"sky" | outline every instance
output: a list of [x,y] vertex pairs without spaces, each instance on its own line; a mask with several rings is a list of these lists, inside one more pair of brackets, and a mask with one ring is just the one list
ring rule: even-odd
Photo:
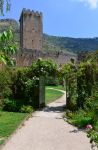
[[59,36],[72,37],[78,38],[81,37],[85,38],[98,37],[98,0],[11,0],[11,8],[10,12],[7,13],[6,12],[4,17],[2,17],[0,15],[1,20],[3,18],[10,18],[14,19],[18,21],[19,20],[22,9],[24,8],[36,11],[41,11],[43,14],[43,32],[48,34],[51,35]]

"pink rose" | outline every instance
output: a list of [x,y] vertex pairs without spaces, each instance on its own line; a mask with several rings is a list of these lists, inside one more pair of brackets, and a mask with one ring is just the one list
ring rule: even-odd
[[89,124],[85,127],[88,129],[92,129],[93,128],[92,125]]

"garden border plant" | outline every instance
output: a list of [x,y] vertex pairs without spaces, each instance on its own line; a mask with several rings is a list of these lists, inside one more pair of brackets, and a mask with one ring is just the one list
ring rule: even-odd
[[[80,128],[86,128],[87,125],[90,124],[92,125],[93,129],[88,132],[88,137],[92,138],[91,139],[90,142],[95,142],[97,147],[98,145],[98,130],[96,130],[96,128],[98,129],[98,123],[97,125],[98,115],[98,93],[97,95],[98,87],[98,76],[97,78],[98,72],[98,67],[97,62],[93,59],[87,59],[86,61],[82,62],[81,62],[75,66],[75,64],[71,62],[70,64],[66,64],[62,67],[60,71],[62,72],[62,77],[65,78],[66,82],[67,101],[67,106],[66,115],[68,119],[69,122],[79,127]],[[95,61],[90,61],[93,60]]]
[[[25,111],[30,110],[30,106],[32,106],[34,108],[38,107],[39,93],[39,82],[40,76],[43,76],[45,78],[50,75],[52,76],[56,76],[57,74],[57,67],[56,63],[55,63],[51,60],[46,60],[38,59],[38,61],[34,62],[31,67],[19,68],[8,68],[8,70],[4,69],[4,73],[2,77],[4,77],[5,72],[7,72],[7,74],[10,74],[4,79],[6,84],[6,85],[1,82],[1,86],[0,86],[6,94],[7,88],[5,92],[5,86],[9,88],[7,89],[11,92],[7,93],[10,94],[5,96],[3,92],[1,92],[4,99],[3,104],[3,109],[8,111],[12,111],[21,112],[25,108]],[[4,88],[2,88],[2,85],[4,85]],[[26,107],[27,107],[29,108],[26,109]]]

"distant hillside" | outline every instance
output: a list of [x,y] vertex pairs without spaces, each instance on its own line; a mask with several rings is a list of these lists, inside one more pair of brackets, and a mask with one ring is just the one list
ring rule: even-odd
[[67,49],[66,50],[75,52],[76,53],[83,51],[93,51],[98,50],[98,38],[76,38],[62,37],[54,36],[50,36],[46,34],[44,34],[44,40],[45,40],[54,45],[54,46],[58,46],[62,49],[61,50]]
[[15,42],[16,40],[19,44],[20,36],[19,24],[16,20],[12,19],[1,19],[0,22],[0,33],[4,32],[2,31],[9,29],[7,28],[11,26],[14,32],[15,36]]
[[[43,34],[43,50],[46,51],[63,51],[65,53],[71,54],[78,53],[82,51],[93,51],[98,50],[98,38],[72,38],[66,37],[52,36],[45,34]],[[15,20],[11,19],[1,19],[0,22],[0,32],[2,32],[8,28],[10,26],[12,26],[14,30],[15,36],[15,42],[16,40],[19,44],[20,38],[19,22],[18,24]]]
[[75,55],[72,51],[65,48],[61,48],[61,46],[60,45],[56,45],[54,41],[54,43],[48,40],[47,39],[45,34],[43,34],[43,51],[52,51],[56,52],[61,51],[59,52],[63,51],[63,53],[74,55]]

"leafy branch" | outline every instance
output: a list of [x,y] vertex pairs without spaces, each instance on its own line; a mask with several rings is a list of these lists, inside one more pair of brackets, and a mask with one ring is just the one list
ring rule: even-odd
[[8,64],[13,65],[13,60],[12,55],[16,52],[17,46],[17,45],[14,41],[13,33],[11,28],[10,28],[6,31],[5,31],[1,34],[0,35],[0,63]]

